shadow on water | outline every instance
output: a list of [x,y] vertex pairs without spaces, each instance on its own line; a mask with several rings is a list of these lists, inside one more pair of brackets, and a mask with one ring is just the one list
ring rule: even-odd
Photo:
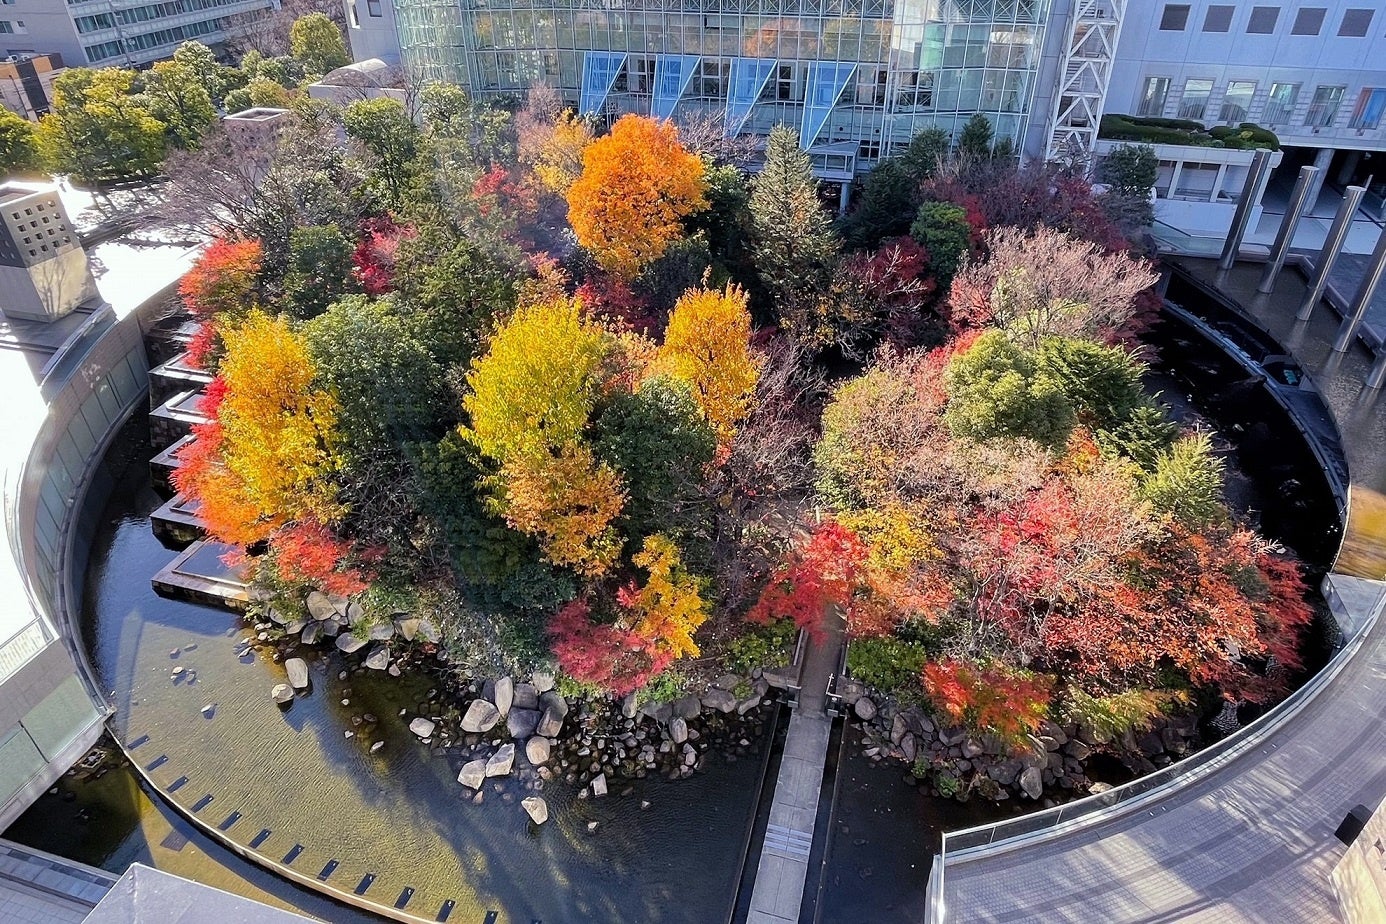
[[[707,770],[679,783],[656,777],[633,781],[629,796],[581,801],[573,787],[554,781],[542,793],[550,805],[551,821],[536,829],[517,804],[523,793],[514,782],[489,782],[481,805],[469,804],[456,780],[457,757],[423,745],[406,729],[409,717],[439,712],[425,700],[433,681],[420,674],[397,679],[358,668],[359,656],[299,652],[310,661],[311,689],[282,712],[269,700],[269,688],[285,679],[283,668],[265,657],[238,658],[238,641],[251,633],[236,614],[155,595],[148,578],[173,557],[150,532],[147,516],[161,501],[150,487],[143,422],[128,425],[108,457],[127,466],[104,513],[85,586],[84,632],[95,667],[117,710],[112,726],[127,743],[149,737],[132,754],[162,789],[187,776],[174,798],[187,809],[213,797],[196,815],[244,844],[264,828],[272,832],[258,849],[275,859],[295,853],[292,868],[315,879],[335,859],[328,882],[348,893],[366,882],[367,897],[386,906],[409,894],[407,911],[429,919],[447,909],[453,922],[706,922],[728,917],[762,761],[709,756]],[[368,712],[378,717],[378,724],[353,724]]]

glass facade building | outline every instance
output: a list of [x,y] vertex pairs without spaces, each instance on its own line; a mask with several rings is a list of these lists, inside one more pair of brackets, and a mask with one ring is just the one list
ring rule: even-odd
[[989,116],[998,138],[1010,138],[1021,148],[1031,118],[1047,122],[1050,112],[1033,113],[1052,0],[395,0],[402,60],[416,77],[456,82],[478,95],[520,94],[538,80],[556,86],[573,108],[608,121],[630,112],[679,120],[695,113],[721,119],[726,134],[766,134],[776,123],[792,124],[825,173],[859,170],[900,148],[925,127],[938,126],[955,135],[975,112]]

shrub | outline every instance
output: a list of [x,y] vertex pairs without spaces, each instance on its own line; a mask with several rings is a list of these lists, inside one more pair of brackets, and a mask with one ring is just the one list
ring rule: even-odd
[[787,662],[797,629],[793,621],[789,619],[778,619],[766,625],[752,627],[742,635],[731,641],[727,647],[724,663],[728,670],[737,673],[748,673],[755,668],[776,666]]
[[1139,689],[1134,689],[1111,695],[1094,697],[1074,688],[1068,690],[1059,711],[1064,722],[1089,726],[1098,741],[1111,741],[1129,732],[1147,729],[1155,717],[1161,714],[1165,705],[1178,698],[1179,694]]
[[849,671],[853,677],[883,692],[895,693],[918,690],[920,674],[929,655],[924,645],[890,636],[854,640],[849,644],[847,662]]
[[1188,145],[1240,149],[1253,149],[1261,147],[1280,150],[1279,138],[1273,133],[1252,123],[1244,123],[1236,128],[1221,125],[1207,130],[1201,123],[1186,120],[1136,117],[1123,114],[1103,115],[1098,136],[1103,139],[1132,141],[1150,144]]

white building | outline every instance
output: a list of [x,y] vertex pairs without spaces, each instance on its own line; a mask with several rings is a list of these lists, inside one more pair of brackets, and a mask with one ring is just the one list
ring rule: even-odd
[[401,60],[399,37],[396,25],[394,0],[344,0],[348,27],[347,33],[353,60],[359,62],[377,59],[389,65],[399,65]]
[[246,17],[259,17],[279,5],[274,0],[73,0],[0,0],[0,53],[7,55],[60,54],[67,66],[141,66],[166,58],[183,42],[195,39],[215,48],[238,34]]
[[[1354,183],[1371,185],[1367,206],[1379,212],[1386,175],[1386,3],[1363,0],[1319,0],[1306,4],[1141,2],[1128,5],[1104,108],[1105,112],[1196,120],[1208,127],[1253,122],[1276,132],[1285,154],[1271,184],[1282,189],[1306,163],[1322,167],[1321,179],[1331,188]],[[1228,151],[1187,149],[1175,177],[1175,162],[1165,160],[1159,192],[1161,198],[1187,203],[1234,195],[1240,190],[1226,165]]]

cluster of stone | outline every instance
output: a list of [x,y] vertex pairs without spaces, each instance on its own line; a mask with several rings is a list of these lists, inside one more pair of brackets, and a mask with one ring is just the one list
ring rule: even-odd
[[878,702],[859,688],[848,689],[844,698],[862,724],[862,755],[876,762],[895,760],[907,766],[906,781],[919,785],[929,785],[933,795],[965,800],[973,796],[999,801],[1014,797],[1041,802],[1047,807],[1082,795],[1101,793],[1112,788],[1108,783],[1089,779],[1087,761],[1101,749],[1115,756],[1135,775],[1149,773],[1189,753],[1197,743],[1197,724],[1193,716],[1164,719],[1149,731],[1112,738],[1077,723],[1062,725],[1046,720],[1019,745],[1006,743],[993,735],[976,735],[961,727],[939,723],[918,705],[902,706],[884,698]]

